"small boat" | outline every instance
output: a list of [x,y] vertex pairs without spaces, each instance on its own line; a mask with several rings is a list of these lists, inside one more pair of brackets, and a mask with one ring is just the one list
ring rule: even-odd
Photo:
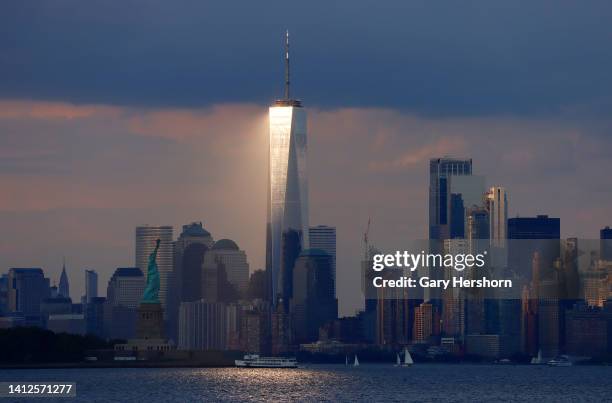
[[348,356],[345,356],[345,366],[348,366]]
[[532,357],[531,364],[534,365],[540,365],[545,364],[545,363],[542,357],[542,352],[541,348],[538,352],[538,353],[537,357]]
[[246,354],[242,360],[235,360],[235,367],[262,368],[297,368],[298,366],[297,360],[295,358],[273,357],[261,357],[255,354]]
[[414,362],[409,351],[407,347],[405,347],[404,350],[404,362],[400,365],[403,367],[408,367],[413,365],[414,363]]
[[359,363],[357,355],[355,355],[353,366],[355,367],[359,366]]
[[396,354],[396,362],[395,367],[399,367],[401,366],[401,362],[399,354]]
[[571,361],[567,355],[561,355],[559,356],[554,358],[549,361],[548,361],[547,365],[557,367],[568,367],[573,365]]

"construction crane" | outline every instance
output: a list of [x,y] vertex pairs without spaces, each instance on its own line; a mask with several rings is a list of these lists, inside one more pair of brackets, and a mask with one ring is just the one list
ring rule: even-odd
[[368,262],[369,256],[369,238],[368,240],[370,230],[371,222],[371,217],[369,217],[368,220],[366,229],[364,233],[364,261]]

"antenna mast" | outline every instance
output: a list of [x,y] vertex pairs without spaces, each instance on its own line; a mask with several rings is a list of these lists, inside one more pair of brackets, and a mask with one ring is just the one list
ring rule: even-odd
[[285,99],[288,100],[290,99],[290,75],[289,52],[289,33],[287,29],[286,33],[285,52]]

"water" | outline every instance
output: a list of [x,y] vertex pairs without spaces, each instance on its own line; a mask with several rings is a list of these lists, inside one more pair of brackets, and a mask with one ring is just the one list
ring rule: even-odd
[[[418,364],[410,368],[396,368],[391,365],[364,364],[356,368],[339,365],[314,365],[298,369],[250,369],[232,368],[172,369],[91,369],[21,370],[0,370],[0,381],[71,381],[77,384],[77,399],[56,399],[61,402],[74,401],[102,402],[115,401],[147,402],[230,401],[341,401],[345,402],[412,401],[523,401],[527,400],[545,402],[612,401],[612,367],[580,366],[557,368],[542,366]],[[51,399],[35,400],[47,402]],[[14,399],[19,402],[27,399]]]

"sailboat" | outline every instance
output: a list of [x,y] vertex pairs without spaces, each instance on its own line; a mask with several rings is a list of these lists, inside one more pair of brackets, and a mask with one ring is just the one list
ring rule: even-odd
[[545,364],[542,357],[542,351],[541,348],[538,352],[538,353],[537,357],[532,357],[531,364],[536,365],[540,365]]
[[345,356],[345,366],[348,366],[348,356]]
[[356,354],[355,356],[353,366],[355,367],[359,366],[359,362]]
[[[405,347],[404,350],[404,362],[400,365],[403,367],[408,367],[414,364],[414,362],[409,351],[407,347]],[[398,356],[398,361],[399,359],[399,354]]]
[[400,367],[401,365],[400,355],[398,354],[396,354],[396,362],[395,367]]

